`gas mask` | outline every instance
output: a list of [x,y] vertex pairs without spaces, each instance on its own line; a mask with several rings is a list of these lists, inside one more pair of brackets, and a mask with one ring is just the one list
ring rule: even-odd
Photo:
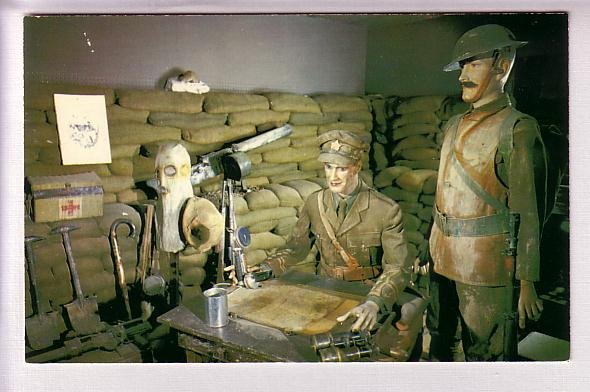
[[180,216],[183,206],[187,199],[193,197],[193,188],[190,180],[191,170],[190,156],[183,146],[175,143],[161,145],[155,160],[156,173],[156,177],[158,181],[158,206],[157,210],[158,220],[159,246],[160,249],[167,252],[177,252],[184,249],[185,245],[181,237],[179,229],[179,222]]

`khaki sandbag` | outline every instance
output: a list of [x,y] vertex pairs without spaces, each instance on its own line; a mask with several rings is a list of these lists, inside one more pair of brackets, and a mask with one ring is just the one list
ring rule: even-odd
[[366,124],[359,122],[332,122],[334,123],[323,124],[318,127],[318,135],[334,130],[344,130],[352,132],[357,134],[364,135],[368,142],[371,140],[371,136],[367,129]]
[[377,174],[374,179],[374,183],[377,188],[382,188],[391,185],[395,180],[398,177],[403,173],[412,170],[408,167],[402,166],[393,166],[384,169]]
[[418,245],[420,245],[424,240],[424,235],[420,232],[418,231],[404,230],[405,236],[407,240],[411,243]]
[[373,157],[374,162],[375,160],[375,165],[377,170],[380,171],[388,167],[388,160],[387,156],[385,152],[385,148],[382,144],[374,143],[373,143],[372,147]]
[[373,175],[372,171],[368,170],[361,170],[359,173],[359,178],[367,185],[372,188],[374,186],[373,181]]
[[111,145],[111,157],[114,161],[116,159],[129,158],[133,157],[139,154],[140,148],[140,144],[123,144],[119,145]]
[[201,285],[205,278],[205,270],[200,267],[190,268],[185,270],[181,272],[180,280],[183,285],[191,286],[192,285]]
[[299,170],[304,171],[311,171],[322,170],[323,172],[324,166],[324,162],[321,162],[316,158],[307,160],[299,162],[298,161],[298,166]]
[[103,194],[103,202],[104,204],[115,203],[117,202],[117,198],[116,194],[111,192],[108,192]]
[[[48,234],[51,228],[48,223],[41,223],[32,221],[31,218],[25,215],[24,218],[24,230],[25,236],[37,236],[46,237]],[[39,243],[35,248],[40,245]]]
[[[131,206],[121,203],[111,203],[103,205],[103,213],[102,217],[98,217],[97,220],[99,227],[104,235],[108,236],[110,232],[110,227],[115,220],[122,218],[130,220],[136,226],[137,233],[141,233],[142,219],[138,211]],[[121,231],[122,235],[127,235],[127,232],[123,231],[126,226],[122,225]]]
[[419,135],[432,134],[440,133],[440,129],[436,126],[429,124],[409,124],[403,126],[399,128],[394,129],[392,133],[392,139],[395,141],[411,136]]
[[83,256],[79,256],[75,257],[76,267],[77,271],[82,275],[88,276],[92,276],[94,274],[100,273],[104,271],[102,262],[100,258],[96,256],[92,255],[85,255]]
[[282,237],[277,235],[269,232],[262,233],[253,233],[251,236],[251,243],[249,246],[250,249],[275,249],[285,245],[287,241]]
[[184,129],[199,129],[204,127],[224,125],[227,119],[227,114],[214,114],[202,112],[200,113],[189,113],[167,112],[153,112],[149,114],[148,122],[157,126],[166,126]]
[[306,171],[294,170],[296,171],[287,172],[271,176],[268,177],[270,183],[279,183],[277,184],[283,183],[294,180],[301,180],[308,179],[312,178],[316,176],[316,171]]
[[290,112],[281,112],[268,109],[260,109],[258,110],[252,110],[230,113],[228,117],[228,125],[232,125],[253,124],[257,125],[264,124],[273,124],[277,127],[281,126],[288,122],[290,116]]
[[249,160],[251,161],[252,165],[257,165],[261,163],[262,163],[263,158],[261,153],[256,153],[248,152],[247,155]]
[[367,103],[361,98],[356,96],[352,96],[332,94],[320,94],[312,97],[320,106],[322,112],[345,112],[368,111],[369,109]]
[[437,111],[439,109],[446,98],[446,96],[429,95],[431,96],[420,96],[405,98],[403,99],[396,109],[396,114],[404,114],[414,112],[430,111],[433,112]]
[[386,118],[385,109],[385,100],[381,98],[377,99],[372,100],[372,104],[374,116],[376,123],[380,125],[386,125],[387,122]]
[[284,147],[276,150],[268,151],[263,153],[263,162],[278,163],[299,162],[315,158],[319,155],[319,148],[314,148],[306,147],[300,148],[288,147]]
[[271,220],[269,221],[265,221],[254,223],[253,225],[249,226],[249,231],[252,233],[258,233],[269,232],[273,230],[277,226],[278,222],[278,220]]
[[317,184],[323,189],[327,188],[327,181],[325,177],[325,172],[324,174],[323,171],[320,173],[316,173],[318,177],[313,178],[309,178],[308,180]]
[[264,162],[260,163],[252,166],[252,170],[249,175],[253,177],[265,176],[269,176],[296,170],[298,166],[296,162],[293,162],[280,164]]
[[272,208],[279,207],[280,202],[277,196],[271,190],[267,189],[263,189],[258,191],[246,193],[245,198],[248,204],[249,210],[254,211],[262,209],[268,209]]
[[297,139],[315,139],[318,135],[318,125],[291,125],[292,132],[289,136],[290,140]]
[[196,164],[197,157],[217,150],[222,149],[223,143],[202,144],[193,143],[185,140],[163,140],[159,141],[156,141],[152,143],[146,143],[141,146],[141,151],[142,155],[155,158],[157,155],[160,146],[171,143],[177,143],[183,146],[187,151],[191,157],[191,162]]
[[296,126],[305,126],[307,125],[316,126],[320,124],[332,123],[338,121],[340,113],[336,112],[330,113],[300,113],[292,112],[289,119],[289,123]]
[[412,192],[421,193],[423,186],[424,182],[430,178],[437,176],[437,171],[433,170],[425,169],[418,169],[405,172],[398,176],[396,180],[396,184],[401,188],[408,191]]
[[[440,132],[435,135],[435,141],[438,147],[441,147],[443,143],[444,139],[444,135],[446,135],[442,132]],[[441,127],[441,129],[445,129],[443,128]]]
[[400,140],[395,146],[392,152],[392,156],[394,156],[400,152],[405,149],[414,148],[437,148],[436,142],[422,135],[416,135],[414,136],[410,136]]
[[120,192],[116,193],[117,197],[117,201],[120,203],[124,203],[129,204],[141,201],[147,200],[148,198],[145,192],[140,189],[127,189]]
[[295,208],[291,207],[276,207],[276,208],[254,211],[239,215],[236,216],[238,225],[243,226],[250,226],[258,222],[262,221],[266,221],[277,220],[291,216],[296,216],[297,212]]
[[181,140],[181,132],[178,128],[154,126],[149,124],[136,123],[128,121],[118,121],[109,124],[109,138],[111,145],[126,144],[145,144],[157,141],[166,140]]
[[54,83],[26,82],[24,90],[24,104],[25,108],[30,109],[46,110],[54,108],[54,98],[53,94],[95,95],[104,95],[105,99],[105,104],[108,106],[113,104],[115,100],[114,89],[106,87],[80,85],[69,83]]
[[48,145],[44,147],[37,148],[38,154],[38,159],[40,162],[59,165],[62,161],[61,156],[61,152],[59,146],[55,144],[51,144],[53,145]]
[[233,93],[225,93],[218,92],[206,94],[203,104],[204,111],[211,113],[227,113],[261,109],[269,109],[269,102],[267,98],[261,95]]
[[373,117],[370,111],[363,110],[363,111],[344,112],[340,114],[340,121],[345,122],[362,122],[366,124],[372,125]]
[[404,230],[407,231],[417,231],[420,226],[422,222],[422,220],[418,218],[418,217],[411,214],[405,213],[403,213],[403,218],[402,218]]
[[24,119],[25,123],[30,122],[44,123],[47,122],[47,118],[46,111],[42,110],[32,109],[25,109],[24,112]]
[[244,254],[246,263],[249,266],[254,266],[259,264],[265,260],[267,256],[266,252],[262,249],[247,249]]
[[428,235],[431,223],[429,222],[422,222],[422,224],[420,226],[418,231],[424,235],[426,239],[427,234]]
[[198,113],[202,111],[204,97],[202,95],[185,92],[175,92],[162,90],[118,89],[116,93],[118,97],[118,103],[120,106],[132,109],[145,109],[150,111],[169,112]]
[[64,166],[55,164],[55,165],[39,162],[25,162],[24,171],[25,176],[57,176],[73,174],[78,174],[88,172],[94,172],[103,179],[108,177],[111,174],[106,164],[78,165],[68,165]]
[[395,201],[403,201],[401,200],[413,202],[417,202],[420,195],[421,194],[417,193],[408,191],[392,186],[387,186],[379,191],[384,194],[390,198]]
[[182,129],[182,139],[195,143],[202,144],[225,143],[256,135],[256,129],[253,125],[247,124],[246,125],[226,126],[226,125],[206,127],[199,129]]
[[386,145],[388,144],[388,140],[386,135],[384,133],[376,132],[372,135],[374,136],[374,140],[373,141],[378,143],[381,144]]
[[106,108],[107,118],[109,122],[114,121],[131,121],[143,123],[147,122],[149,110],[134,109],[127,108],[117,105],[111,105]]
[[423,205],[421,203],[417,202],[403,201],[403,200],[398,202],[403,213],[406,213],[415,215],[419,213],[423,209]]
[[298,218],[294,216],[291,216],[279,219],[277,225],[272,232],[283,237],[287,237],[291,234],[293,229],[298,222]]
[[243,214],[249,212],[248,204],[246,200],[243,196],[238,195],[234,195],[233,202],[234,200],[234,210],[236,214]]
[[302,147],[319,147],[320,145],[319,140],[315,137],[310,137],[306,138],[301,138],[291,139],[291,147],[297,148]]
[[273,92],[264,94],[269,101],[271,110],[285,112],[299,112],[320,113],[321,111],[318,103],[308,96],[289,93],[274,93]]
[[435,201],[435,196],[433,195],[428,195],[424,194],[420,196],[420,201],[424,204],[428,206],[433,206]]
[[303,200],[299,194],[294,188],[284,185],[276,183],[266,185],[266,189],[270,190],[277,196],[279,200],[280,206],[285,207],[299,207],[304,204]]
[[437,158],[437,160],[428,159],[430,160],[398,160],[394,162],[394,165],[399,165],[409,167],[413,169],[425,169],[438,170],[440,162]]
[[196,252],[191,254],[186,254],[183,250],[179,255],[180,270],[182,274],[184,269],[192,268],[197,267],[203,268],[207,262],[208,258],[208,253],[198,253],[192,246],[185,249],[190,250]]
[[[217,181],[211,181],[211,179],[200,184],[200,189],[201,187],[202,192],[206,193],[211,192],[216,192],[221,190],[222,188],[223,183],[221,180]],[[220,177],[221,176],[217,176],[213,178],[215,179]]]
[[[137,259],[138,245],[132,240],[127,240],[125,237],[128,232],[123,232],[123,228],[121,228],[121,233],[117,236],[119,244],[119,249],[122,261],[125,269],[128,269],[137,267]],[[112,252],[100,255],[100,261],[101,261],[103,270],[112,274],[115,274],[114,256]],[[126,275],[126,281],[128,278]],[[135,277],[135,272],[133,274]]]
[[261,154],[265,152],[271,151],[282,148],[287,147],[290,145],[290,138],[286,137],[284,137],[267,144],[249,151],[249,153],[259,153]]
[[132,159],[133,166],[132,177],[135,182],[139,182],[144,181],[151,179],[155,177],[155,157],[146,157],[138,155]]
[[410,148],[402,150],[400,154],[404,159],[409,160],[415,160],[415,161],[432,159],[433,160],[439,159],[439,151],[435,148]]
[[397,128],[409,124],[427,124],[440,125],[440,119],[434,111],[419,111],[417,112],[412,112],[406,113],[396,118],[392,123],[392,128]]
[[267,177],[261,176],[263,177],[247,177],[240,182],[242,182],[242,186],[247,189],[252,188],[260,187],[269,184],[269,180],[268,177]]
[[441,106],[440,110],[438,112],[439,117],[444,121],[449,120],[452,116],[466,112],[469,108],[470,104],[466,103],[459,97],[447,97]]
[[[80,277],[80,282],[82,286],[83,292],[85,296],[89,296],[96,295],[100,292],[110,287],[115,287],[115,276],[105,271],[93,274],[87,274],[82,271],[79,271]],[[125,277],[127,279],[127,273]]]
[[306,180],[291,180],[293,181],[288,181],[283,184],[285,185],[294,188],[300,195],[304,201],[313,193],[321,189],[321,186],[314,182]]
[[417,214],[417,215],[421,220],[426,222],[430,222],[432,219],[433,208],[431,207],[425,207],[419,210]]
[[437,177],[435,176],[430,178],[425,181],[422,188],[422,192],[426,194],[434,194],[436,190],[437,182]]
[[114,159],[108,166],[110,171],[112,175],[119,176],[132,176],[134,168],[133,163],[131,159]]
[[123,190],[133,188],[135,185],[133,177],[129,176],[110,176],[106,177],[101,177],[102,185],[104,192],[118,193]]
[[23,140],[25,147],[32,147],[57,146],[59,143],[59,135],[56,126],[43,122],[28,122],[24,124],[24,129],[23,134],[24,138]]
[[[92,217],[93,218],[88,218],[68,220],[67,224],[75,226],[77,229],[69,232],[70,238],[98,237],[102,235],[102,231],[99,226],[96,218]],[[61,220],[57,222],[51,222],[47,224],[48,231],[46,235],[49,235],[49,231],[64,224]]]

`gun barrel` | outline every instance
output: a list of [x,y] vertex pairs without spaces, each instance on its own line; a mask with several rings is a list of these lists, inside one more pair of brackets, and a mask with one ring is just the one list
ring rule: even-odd
[[266,132],[259,135],[246,140],[239,143],[232,144],[231,148],[235,152],[246,152],[256,148],[267,144],[289,135],[292,133],[293,129],[289,124],[283,126]]

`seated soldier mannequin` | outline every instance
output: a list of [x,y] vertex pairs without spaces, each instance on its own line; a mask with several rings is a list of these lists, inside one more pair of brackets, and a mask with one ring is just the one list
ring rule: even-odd
[[324,165],[328,189],[317,191],[309,196],[301,212],[297,223],[287,244],[280,250],[266,259],[275,276],[279,276],[290,266],[304,259],[310,249],[313,238],[319,251],[320,261],[316,269],[318,274],[329,277],[349,281],[358,281],[372,286],[366,301],[337,319],[340,323],[350,316],[356,317],[352,330],[370,330],[376,325],[378,312],[390,311],[400,294],[408,284],[412,262],[408,257],[408,251],[402,224],[402,213],[398,204],[365,184],[359,177],[362,164],[362,153],[368,149],[368,143],[358,135],[347,131],[335,130],[320,135],[321,152],[318,158]]

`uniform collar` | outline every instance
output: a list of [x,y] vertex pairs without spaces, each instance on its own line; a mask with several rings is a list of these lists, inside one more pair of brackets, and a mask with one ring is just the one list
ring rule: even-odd
[[347,206],[346,211],[350,210],[351,207],[363,187],[363,183],[361,179],[359,177],[357,186],[349,195],[343,196],[335,192],[332,192],[332,197],[334,208],[336,209],[340,200],[345,199],[347,203]]
[[512,106],[511,99],[507,93],[504,93],[495,100],[485,104],[477,108],[471,106],[470,110],[466,114],[466,116],[471,117],[471,116],[478,117],[482,114],[486,114],[495,113],[499,111],[508,106]]

